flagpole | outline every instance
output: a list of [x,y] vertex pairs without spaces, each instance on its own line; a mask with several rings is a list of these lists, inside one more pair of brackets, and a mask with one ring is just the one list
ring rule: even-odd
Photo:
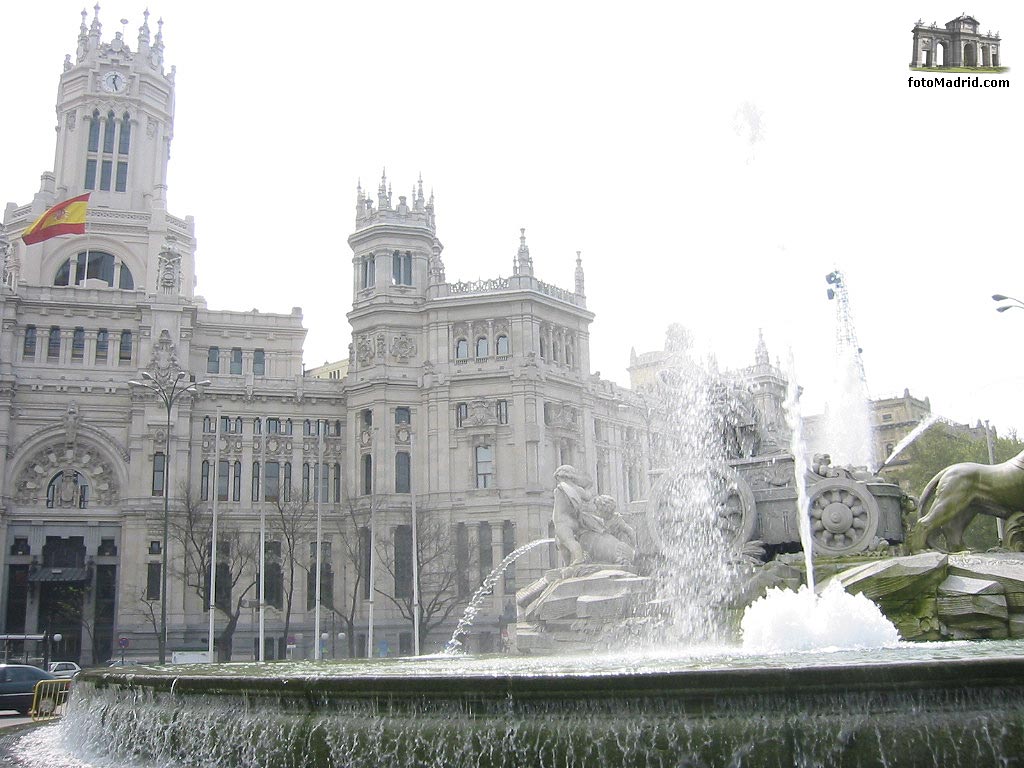
[[373,450],[376,440],[376,427],[371,433],[371,450],[370,454],[371,460],[370,514],[369,561],[368,587],[369,591],[367,651],[367,658],[373,658],[374,618],[375,564],[375,525],[374,502],[376,491],[375,475],[376,471],[375,459]]
[[258,487],[257,500],[260,512],[260,535],[259,568],[260,577],[259,590],[259,637],[258,662],[265,662],[265,608],[266,604],[265,593],[266,584],[265,573],[266,532],[265,487],[267,481],[266,470],[266,435],[261,437],[260,469],[261,475]]
[[413,602],[414,648],[414,655],[419,656],[421,651],[420,644],[420,600],[418,550],[418,527],[416,505],[415,438],[414,433],[410,427],[410,467],[411,523],[412,553],[412,570],[413,582],[412,586]]
[[213,491],[211,551],[210,576],[210,585],[208,597],[209,619],[208,653],[210,662],[214,661],[215,608],[218,532],[219,465],[220,443],[221,407],[217,406],[214,435],[215,439],[215,453],[214,470],[211,474],[213,479]]
[[314,490],[314,494],[316,513],[316,559],[314,620],[314,660],[322,660],[322,652],[320,632],[320,617],[321,585],[322,571],[321,567],[322,547],[322,528],[321,507],[322,487],[324,483],[322,458],[323,448],[323,433],[321,427],[321,421],[318,417],[317,422],[318,445],[317,456],[317,469],[314,475],[316,486]]

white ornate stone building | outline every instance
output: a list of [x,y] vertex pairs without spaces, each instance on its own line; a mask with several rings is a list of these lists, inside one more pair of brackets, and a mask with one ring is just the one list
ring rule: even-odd
[[[119,33],[105,43],[97,12],[90,21],[84,11],[75,55],[67,57],[58,85],[55,165],[28,204],[8,204],[3,219],[4,280],[0,295],[0,634],[62,634],[55,656],[101,662],[126,644],[128,656],[156,657],[155,605],[160,601],[164,488],[176,519],[186,493],[204,513],[216,500],[222,525],[255,542],[260,510],[310,499],[322,466],[323,594],[322,628],[331,633],[327,654],[343,655],[341,612],[355,619],[355,648],[364,654],[370,607],[365,540],[372,510],[376,546],[375,587],[385,593],[403,589],[413,491],[419,520],[446,520],[462,586],[473,585],[513,547],[548,534],[553,469],[566,462],[589,469],[601,491],[626,501],[648,481],[641,472],[627,489],[627,465],[642,466],[635,428],[641,417],[621,389],[589,372],[589,313],[580,258],[572,291],[539,281],[523,233],[510,277],[469,283],[447,281],[432,199],[425,200],[420,182],[410,197],[394,199],[385,178],[372,196],[358,190],[352,247],[354,269],[349,364],[324,366],[321,376],[304,376],[302,310],[286,314],[210,309],[194,292],[198,256],[193,223],[166,210],[165,191],[175,92],[174,68],[165,69],[163,35],[144,22],[132,44]],[[168,545],[167,602],[169,649],[205,648],[208,620],[188,548],[172,534]],[[554,563],[545,547],[520,562],[518,573],[498,583],[475,626],[473,646],[491,649],[512,610],[512,590]],[[26,247],[20,232],[54,203],[91,190],[87,235],[59,237]],[[234,659],[256,654],[255,563],[245,564],[223,598],[236,616]],[[373,650],[411,651],[413,627],[388,600],[377,594]],[[271,529],[267,551],[267,635],[283,639],[282,536]],[[313,655],[313,577],[297,580],[288,641],[298,655]],[[153,394],[130,383],[146,374],[170,383],[178,371],[210,382],[168,410]],[[310,568],[315,547],[307,524],[294,547],[301,575]],[[454,614],[429,638],[424,650],[437,649],[455,625]],[[267,656],[282,654],[285,643],[273,643]],[[389,573],[386,546],[399,564]],[[228,579],[218,576],[218,602]],[[218,635],[228,615],[218,611]]]

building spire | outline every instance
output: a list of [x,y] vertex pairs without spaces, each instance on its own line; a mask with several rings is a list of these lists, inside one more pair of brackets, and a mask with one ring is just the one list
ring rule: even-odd
[[148,24],[148,20],[150,13],[147,8],[143,13],[144,20],[142,24],[139,28],[139,34],[138,41],[139,51],[141,52],[148,48],[150,43],[150,29]]
[[758,333],[758,341],[755,353],[755,364],[758,366],[766,366],[770,365],[770,360],[767,348],[763,335],[763,330],[759,328]]
[[520,228],[520,244],[517,255],[516,262],[517,267],[515,274],[533,276],[533,265],[528,246],[526,245],[525,228]]
[[575,294],[579,296],[585,295],[584,288],[584,271],[582,266],[581,251],[577,251],[575,275]]
[[390,209],[390,194],[388,190],[388,184],[386,174],[386,166],[382,170],[382,175],[378,190],[378,209],[382,211]]

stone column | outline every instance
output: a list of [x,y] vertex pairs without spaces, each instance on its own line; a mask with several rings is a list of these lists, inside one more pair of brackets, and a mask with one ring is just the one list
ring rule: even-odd
[[913,46],[911,67],[916,67],[920,66],[920,56],[919,33],[915,30],[913,34]]

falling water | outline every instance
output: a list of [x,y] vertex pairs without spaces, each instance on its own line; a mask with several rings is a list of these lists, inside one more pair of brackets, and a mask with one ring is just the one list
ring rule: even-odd
[[828,396],[826,407],[826,432],[833,464],[866,467],[872,462],[872,448],[867,390],[854,349],[843,348],[838,351],[837,365],[831,391]]
[[514,562],[523,555],[538,546],[555,542],[550,537],[533,541],[516,549],[504,558],[487,576],[469,602],[467,606],[443,652],[449,655],[456,654],[462,646],[462,642],[460,638],[467,634],[485,598],[491,594],[499,576]]
[[723,498],[725,450],[720,429],[722,404],[720,396],[727,400],[730,394],[721,390],[719,377],[691,355],[692,339],[684,328],[672,326],[666,343],[667,365],[659,376],[666,419],[666,464],[674,470],[660,486],[649,507],[652,525],[659,532],[661,547],[652,569],[658,592],[657,610],[662,613],[661,631],[650,631],[646,640],[659,644],[702,644],[722,641],[728,633],[725,606],[732,595],[736,566],[720,517]]
[[804,557],[808,590],[813,594],[815,587],[813,561],[813,537],[811,529],[806,475],[808,470],[807,449],[802,436],[802,418],[800,407],[795,361],[790,350],[789,361],[787,398],[783,408],[791,431],[790,449],[794,459],[794,471],[797,494],[797,511],[798,529]]
[[879,466],[877,471],[879,471],[887,465],[940,418],[937,414],[929,414],[929,416],[903,438],[899,442],[887,458]]

